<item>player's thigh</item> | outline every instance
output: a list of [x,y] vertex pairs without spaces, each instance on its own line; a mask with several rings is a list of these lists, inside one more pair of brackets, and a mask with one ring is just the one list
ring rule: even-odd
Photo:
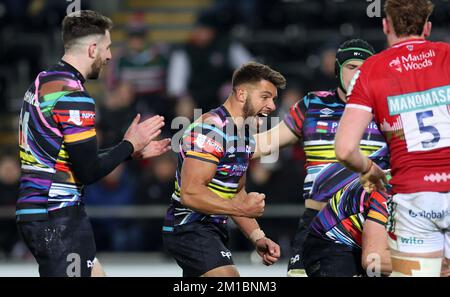
[[439,276],[441,271],[442,261],[447,243],[446,234],[445,230],[449,228],[449,214],[450,196],[444,193],[422,192],[421,193],[405,194],[398,194],[394,195],[388,206],[390,218],[388,223],[389,239],[389,245],[391,249],[391,253],[393,272],[390,276]]
[[203,277],[238,277],[240,276],[238,271],[236,267],[233,265],[225,265],[227,266],[222,266],[214,268],[208,271],[201,276]]
[[361,263],[361,252],[344,245],[325,240],[314,236],[308,235],[305,242],[303,255],[306,273],[307,273],[308,277],[351,277],[364,275]]
[[68,264],[66,260],[64,251],[65,249],[60,239],[60,232],[55,229],[49,221],[33,221],[31,222],[21,222],[17,225],[19,233],[21,237],[37,262],[40,276],[66,276],[66,269]]
[[439,277],[443,272],[445,268],[443,265],[443,251],[439,251],[428,253],[405,253],[393,250],[391,250],[391,256],[392,270],[391,277]]
[[449,230],[445,232],[445,239],[444,254],[444,258],[442,262],[441,275],[441,276],[446,277],[450,277],[450,232]]
[[213,224],[198,222],[193,222],[188,224],[175,227],[172,232],[163,232],[163,239],[165,248],[175,259],[177,263],[183,270],[183,276],[200,276],[213,269],[224,266],[234,265],[231,253],[227,246],[227,234],[226,230]]
[[441,273],[441,277],[450,277],[450,259],[446,258],[444,258],[442,262]]
[[388,228],[389,236],[389,244],[392,250],[402,253],[417,254],[422,254],[426,257],[440,251],[444,250],[445,236],[445,230],[449,228],[449,218],[450,212],[449,208],[450,202],[450,195],[443,195],[443,193],[421,192],[422,193],[402,194],[397,194],[388,202],[389,216]]
[[104,271],[103,267],[96,257],[93,262],[93,265],[91,273],[91,277],[106,277],[106,273]]
[[79,211],[71,210],[65,211],[64,216],[52,216],[46,221],[23,222],[18,224],[19,232],[28,247],[38,263],[40,276],[49,277],[68,277],[75,276],[90,277],[96,250],[94,236],[88,219],[85,215],[80,215]]
[[304,272],[304,267],[302,255],[303,253],[303,246],[307,236],[309,230],[309,226],[316,215],[317,215],[318,211],[311,209],[306,209],[299,221],[299,225],[296,232],[291,248],[292,248],[291,253],[290,259],[288,265],[288,276],[296,277],[299,276],[306,276]]
[[70,253],[74,255],[79,255],[81,264],[81,277],[88,277],[92,276],[92,270],[95,266],[96,245],[93,230],[89,219],[83,209],[79,209],[67,224],[67,232],[64,237],[65,244],[67,248],[67,253]]

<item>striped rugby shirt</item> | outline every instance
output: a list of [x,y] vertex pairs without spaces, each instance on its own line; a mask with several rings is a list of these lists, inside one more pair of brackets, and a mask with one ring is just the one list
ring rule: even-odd
[[386,204],[389,197],[386,193],[375,191],[370,194],[365,191],[357,178],[355,180],[343,188],[338,190],[324,208],[316,215],[309,228],[309,234],[332,242],[349,246],[358,249],[362,249],[362,235],[364,223],[367,219],[385,226],[387,222],[388,213]]
[[[298,101],[291,107],[289,113],[284,117],[284,122],[291,130],[302,142],[306,157],[306,161],[305,165],[307,174],[304,181],[303,194],[303,199],[311,199],[322,202],[325,202],[331,198],[333,194],[358,177],[358,175],[342,166],[336,158],[334,150],[334,140],[339,122],[345,107],[345,103],[339,98],[336,90],[331,91],[326,91],[310,92],[302,99]],[[376,162],[383,161],[388,157],[388,153],[385,141],[376,124],[372,121],[368,126],[364,134],[360,143],[360,148],[364,155],[368,156]]]
[[95,102],[86,91],[83,85],[85,79],[76,69],[64,61],[60,61],[59,63],[46,71],[39,73],[34,83],[30,86],[25,95],[20,115],[19,132],[19,140],[21,167],[20,192],[17,202],[17,208],[16,215],[17,221],[44,220],[48,218],[48,212],[70,206],[82,204],[82,185],[75,177],[71,169],[71,165],[66,148],[66,144],[74,144],[96,137],[95,125]]
[[178,163],[176,174],[175,187],[165,219],[163,231],[172,231],[174,226],[181,225],[196,221],[203,221],[221,224],[227,223],[227,216],[221,215],[208,215],[194,211],[180,204],[181,170],[183,165],[183,161],[187,158],[194,158],[205,162],[209,162],[217,165],[217,169],[214,177],[208,185],[208,188],[223,199],[232,199],[239,190],[239,180],[245,175],[252,155],[254,151],[255,141],[250,133],[249,129],[241,129],[245,130],[241,136],[238,136],[237,128],[228,112],[223,105],[203,115],[186,129],[179,144]]

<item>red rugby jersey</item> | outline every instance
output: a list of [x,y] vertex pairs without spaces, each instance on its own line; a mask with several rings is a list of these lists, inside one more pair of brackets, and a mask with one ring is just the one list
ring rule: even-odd
[[347,108],[360,108],[373,113],[376,123],[384,135],[389,146],[391,156],[392,178],[391,182],[394,193],[409,193],[426,191],[441,192],[450,191],[450,45],[442,42],[432,42],[421,39],[409,39],[367,59],[351,81],[349,88]]

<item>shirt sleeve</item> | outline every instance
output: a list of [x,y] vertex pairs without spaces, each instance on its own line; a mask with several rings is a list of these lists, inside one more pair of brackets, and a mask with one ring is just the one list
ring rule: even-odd
[[386,194],[377,191],[373,191],[370,197],[369,208],[369,209],[366,220],[370,220],[376,222],[382,225],[386,225],[388,219],[387,204],[387,198]]
[[303,123],[306,116],[308,106],[308,98],[306,95],[304,98],[298,101],[293,105],[290,108],[284,119],[284,121],[288,128],[300,139],[303,137]]
[[355,108],[365,110],[372,113],[373,107],[373,98],[370,94],[370,86],[368,78],[369,75],[367,65],[363,64],[360,69],[356,71],[349,85],[347,92],[347,101],[346,108]]
[[186,157],[196,159],[215,164],[219,164],[221,158],[223,157],[226,145],[226,135],[222,129],[212,125],[204,123],[195,123],[189,127],[183,135],[181,146]]
[[75,176],[82,184],[87,185],[94,183],[108,174],[121,163],[130,157],[133,152],[133,145],[127,141],[123,141],[114,147],[105,151],[98,151],[95,127],[95,104],[93,99],[89,97],[86,93],[79,91],[59,98],[53,109],[53,118],[58,125],[63,135],[63,149],[67,150],[70,162],[70,168],[73,172]]
[[63,135],[64,142],[67,144],[74,144],[86,141],[95,137],[96,137],[95,122],[95,102],[88,94],[82,91],[76,91],[78,92],[73,92],[59,98],[53,109],[53,118],[60,128]]

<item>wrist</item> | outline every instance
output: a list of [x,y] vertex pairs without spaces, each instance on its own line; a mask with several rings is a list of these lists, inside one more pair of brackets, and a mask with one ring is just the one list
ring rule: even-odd
[[123,139],[122,142],[130,146],[131,150],[131,154],[130,155],[135,152],[134,146],[132,142],[131,141],[127,139]]
[[364,175],[368,173],[372,168],[374,163],[371,159],[367,159],[368,161],[366,163],[365,170],[360,173],[363,175]]
[[254,245],[256,245],[256,242],[259,240],[264,238],[265,236],[265,234],[260,228],[256,228],[258,229],[253,230],[249,236],[249,238]]
[[230,215],[241,217],[239,216],[243,216],[243,211],[242,213],[241,209],[238,204],[240,204],[235,201],[236,198],[232,198],[234,199],[230,199],[228,203],[230,209],[229,211]]
[[230,213],[236,216],[246,216],[246,214],[244,210],[242,208],[242,197],[241,199],[242,193],[241,195],[239,191],[232,199],[226,201],[229,201],[232,212]]

